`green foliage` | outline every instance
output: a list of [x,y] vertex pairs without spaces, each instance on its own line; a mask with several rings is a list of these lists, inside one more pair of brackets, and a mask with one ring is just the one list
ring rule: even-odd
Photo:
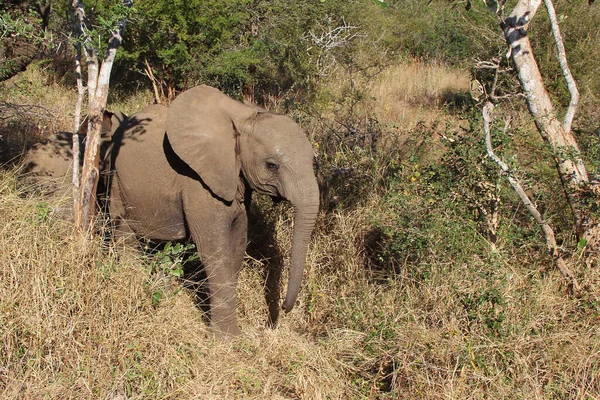
[[[260,99],[267,94],[277,94],[290,89],[299,90],[309,87],[323,72],[323,58],[342,60],[343,51],[351,46],[352,39],[335,37],[336,43],[328,41],[336,28],[353,24],[366,38],[369,25],[360,22],[366,13],[383,15],[384,11],[373,2],[364,0],[353,4],[340,0],[318,3],[311,0],[292,2],[282,0],[270,1],[255,1],[243,0],[174,2],[141,0],[135,4],[135,12],[129,20],[123,50],[119,55],[120,75],[131,78],[130,72],[146,74],[147,61],[157,82],[163,89],[184,89],[199,83],[207,83],[217,86],[231,94],[238,95],[243,91]],[[107,12],[99,8],[98,13]]]
[[405,168],[401,175],[391,182],[381,208],[376,210],[373,216],[373,223],[380,236],[371,261],[384,270],[398,272],[402,266],[410,265],[415,278],[426,281],[430,275],[428,262],[442,262],[446,260],[455,263],[467,259],[473,254],[486,253],[486,246],[481,234],[467,209],[445,194],[441,196],[433,190],[431,181],[436,176],[429,168],[416,164]]
[[[409,139],[400,146],[387,142],[386,151],[381,150],[378,140],[396,136],[393,126],[361,121],[354,109],[360,101],[360,93],[347,93],[345,99],[334,100],[341,106],[335,109],[337,123],[327,128],[319,149],[321,170],[328,185],[328,208],[341,210],[364,206],[372,194],[380,197],[380,203],[370,211],[371,229],[366,232],[364,238],[367,262],[371,269],[397,274],[405,267],[409,268],[409,275],[420,281],[430,279],[432,265],[467,262],[475,255],[479,257],[518,251],[541,239],[539,228],[521,206],[520,201],[506,182],[497,165],[487,156],[481,129],[481,120],[477,109],[465,109],[462,128],[447,128],[439,141],[434,133],[441,127],[420,125],[408,133]],[[534,140],[516,143],[512,131],[505,132],[503,124],[493,126],[493,145],[497,152],[520,177],[527,190],[534,190],[541,204],[548,204],[541,212],[551,213],[558,233],[570,231],[569,210],[555,198],[553,187],[556,174],[552,168],[539,168],[551,157],[546,149]],[[368,127],[378,126],[376,131]]]
[[[120,28],[122,23],[126,23],[133,14],[133,9],[124,5],[122,0],[102,0],[95,2],[93,6],[84,2],[85,18],[83,22],[84,37],[79,38],[75,37],[71,40],[81,40],[85,46],[90,46],[96,51],[100,58],[104,56],[114,32]],[[93,38],[90,42],[89,38]]]
[[[239,52],[236,46],[239,38],[243,41],[244,30],[247,26],[248,14],[246,10],[247,0],[207,1],[198,0],[188,1],[142,1],[136,2],[135,13],[128,26],[127,32],[128,40],[124,41],[123,51],[120,55],[121,61],[131,65],[138,71],[143,71],[147,59],[159,80],[165,81],[169,86],[186,87],[191,86],[205,75],[208,69],[212,69],[212,73],[220,72],[219,66],[224,64],[224,60],[216,57],[230,50],[235,55],[227,61],[235,60],[232,68],[227,64],[223,70],[230,79],[236,80],[236,70],[235,63],[241,63],[240,59],[244,52]],[[258,60],[245,60],[248,67]]]
[[164,294],[163,290],[159,289],[153,291],[151,297],[152,305],[155,307],[157,307],[164,296]]
[[26,13],[11,13],[5,10],[0,11],[0,40],[9,36],[13,37],[22,36],[28,39],[34,39],[39,38],[38,31],[36,24],[41,22],[39,16],[31,10]]
[[52,213],[53,209],[47,202],[38,202],[35,207],[36,211],[32,221],[36,225],[40,225],[46,223],[49,219]]
[[[190,255],[190,251],[195,248],[194,244],[189,243],[184,245],[180,243],[173,244],[169,242],[165,244],[163,249],[156,252],[153,259],[151,266],[152,273],[160,272],[169,276],[173,276],[179,278],[183,277],[185,265],[198,259],[197,251]],[[152,296],[152,302],[160,300],[161,295],[154,292]]]
[[[500,336],[503,332],[503,323],[506,317],[505,313],[503,309],[507,303],[503,293],[503,286],[505,282],[496,283],[494,280],[487,280],[488,286],[481,287],[479,291],[475,293],[467,293],[462,296],[461,302],[467,314],[467,319],[470,323],[485,326],[491,336]],[[482,277],[479,279],[484,279],[485,274],[477,274]]]
[[42,27],[42,21],[39,15],[30,6],[24,5],[20,7],[14,6],[10,8],[10,4],[2,4],[0,7],[0,81],[7,79],[24,68],[34,57],[40,44],[48,40],[45,33],[40,27]]
[[[442,60],[449,63],[456,64],[469,65],[474,57],[485,59],[498,53],[498,49],[505,47],[501,32],[497,26],[497,22],[493,13],[488,12],[484,5],[478,2],[469,10],[446,1],[426,2],[417,0],[407,1],[390,1],[390,8],[385,11],[390,14],[384,28],[391,29],[391,33],[383,37],[390,49],[401,56],[409,56],[427,59]],[[477,30],[472,29],[477,25]]]
[[[597,72],[597,67],[600,63],[600,55],[597,49],[600,42],[600,36],[597,29],[591,28],[597,26],[597,22],[600,18],[600,8],[597,4],[591,5],[586,2],[577,2],[561,1],[555,3],[555,9],[567,54],[569,65],[580,90],[583,96],[594,95],[600,91],[600,78]],[[569,95],[556,55],[556,48],[545,8],[541,7],[533,20],[534,26],[531,30],[531,37],[533,48],[545,82],[554,100],[566,108],[569,102]]]

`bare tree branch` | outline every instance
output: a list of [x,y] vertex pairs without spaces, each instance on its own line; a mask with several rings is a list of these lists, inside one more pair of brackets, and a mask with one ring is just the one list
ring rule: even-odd
[[549,144],[553,152],[553,156],[573,216],[573,223],[578,239],[588,235],[588,230],[598,231],[600,228],[589,204],[589,198],[598,199],[600,195],[598,189],[589,185],[589,180],[584,162],[576,140],[570,131],[566,131],[563,124],[557,117],[555,109],[540,72],[527,31],[527,28],[542,0],[519,0],[510,14],[501,24],[509,50],[509,54],[513,62],[526,98],[529,111],[543,140]]
[[0,101],[0,120],[6,120],[18,115],[19,116],[28,116],[41,118],[48,119],[53,118],[57,117],[46,108],[40,105],[20,104],[11,103]]
[[571,99],[564,118],[563,125],[565,131],[570,132],[573,119],[577,109],[579,100],[579,92],[575,81],[568,65],[566,54],[555,11],[552,0],[544,0],[545,5],[549,16],[552,32],[556,43],[559,63],[570,93]]
[[[160,85],[157,80],[147,59],[148,58],[144,58],[145,66],[145,75],[149,78],[152,83],[153,88],[154,92],[155,100],[157,104],[164,104],[162,100],[163,96],[164,98],[164,92],[162,98],[160,94],[159,95],[158,85]],[[162,91],[162,86],[161,88],[161,93]]]
[[[102,64],[100,65],[97,51],[92,44],[92,40],[84,24],[85,13],[83,3],[79,0],[72,0],[71,7],[73,30],[77,39],[78,58],[76,65],[78,80],[79,99],[74,124],[75,132],[79,132],[79,122],[81,118],[81,105],[83,101],[83,95],[87,89],[88,99],[88,124],[83,168],[80,179],[78,162],[79,144],[78,137],[74,136],[73,148],[74,154],[73,166],[74,202],[75,224],[81,232],[86,233],[90,231],[92,219],[95,209],[95,196],[99,175],[100,142],[102,119],[103,112],[107,102],[110,76],[117,50],[122,41],[122,36],[126,23],[126,15],[121,19],[113,31]],[[81,52],[85,55],[87,67],[87,87],[83,87],[81,76]],[[123,0],[123,7],[132,8],[133,0]]]
[[320,33],[309,32],[301,39],[310,41],[318,50],[317,58],[315,61],[320,76],[327,76],[333,71],[337,61],[333,53],[333,49],[344,47],[348,45],[355,39],[362,36],[360,33],[360,26],[348,25],[344,19],[342,19],[342,24],[334,28],[322,28]]
[[485,139],[487,154],[495,163],[499,165],[503,173],[519,197],[526,208],[540,226],[545,236],[547,248],[549,253],[552,257],[555,264],[563,276],[567,281],[569,286],[573,288],[577,293],[581,289],[575,277],[566,264],[560,253],[553,230],[537,209],[523,189],[519,181],[510,170],[508,166],[498,157],[494,153],[491,140],[490,124],[493,118],[492,114],[495,106],[490,102],[487,102],[483,109],[483,116]]

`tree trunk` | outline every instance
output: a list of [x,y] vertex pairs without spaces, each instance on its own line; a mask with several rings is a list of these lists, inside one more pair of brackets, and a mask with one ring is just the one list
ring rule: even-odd
[[[84,20],[85,16],[83,3],[79,0],[73,0],[71,4],[73,28],[78,39],[78,56],[83,46],[87,65],[88,125],[83,167],[80,179],[77,169],[73,168],[75,226],[83,233],[88,233],[91,228],[96,206],[96,192],[100,173],[99,169],[100,147],[103,114],[107,101],[111,70],[113,65],[117,50],[121,43],[126,20],[122,19],[112,33],[106,53],[100,67],[97,51],[91,45],[92,41],[85,29]],[[76,66],[78,77],[78,89],[80,89],[81,79],[80,59],[77,59]],[[124,0],[123,5],[130,9],[133,4],[133,0]],[[76,109],[75,123],[77,131],[79,116]],[[74,166],[76,156],[75,152],[78,148],[74,147]],[[82,96],[80,92],[80,102]]]
[[[592,215],[593,202],[597,204],[599,197],[598,188],[590,184],[578,145],[569,128],[574,113],[572,104],[567,114],[568,121],[563,124],[557,117],[552,103],[539,70],[527,32],[528,25],[541,4],[541,0],[519,0],[514,9],[501,25],[510,51],[510,55],[517,71],[520,82],[526,96],[528,108],[544,141],[550,145],[555,163],[565,192],[572,211],[575,230],[578,237],[586,239],[593,249],[597,249],[598,227],[598,222]],[[568,82],[571,87],[575,82]]]

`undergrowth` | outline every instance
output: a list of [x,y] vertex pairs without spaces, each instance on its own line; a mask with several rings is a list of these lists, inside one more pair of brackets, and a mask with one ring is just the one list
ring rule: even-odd
[[[478,116],[465,103],[459,111],[447,104],[442,90],[412,96],[416,103],[427,102],[429,119],[403,125],[384,118],[378,95],[368,91],[369,83],[345,89],[339,80],[320,105],[292,110],[316,145],[324,191],[322,209],[307,260],[306,273],[298,304],[292,313],[280,316],[276,329],[267,328],[268,310],[265,301],[265,270],[271,260],[287,259],[291,244],[292,210],[284,204],[274,206],[260,198],[252,212],[256,222],[250,236],[252,240],[238,288],[238,313],[243,335],[233,342],[217,342],[206,330],[202,312],[195,304],[194,297],[181,281],[184,246],[171,245],[150,256],[116,254],[118,245],[96,238],[84,246],[71,235],[70,225],[56,218],[53,201],[22,193],[14,173],[0,174],[0,398],[93,398],[180,399],[205,398],[508,399],[595,398],[600,396],[599,267],[582,265],[575,251],[568,260],[587,289],[579,299],[571,296],[541,245],[540,233],[484,154]],[[553,193],[553,169],[536,167],[544,164],[544,149],[525,126],[518,136],[528,138],[517,144],[494,131],[499,154],[519,161],[528,186],[562,230],[557,236],[568,245],[567,211]]]

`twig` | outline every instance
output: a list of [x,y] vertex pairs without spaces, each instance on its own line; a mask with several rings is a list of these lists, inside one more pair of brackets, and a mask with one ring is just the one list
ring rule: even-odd
[[501,73],[512,71],[512,67],[502,68],[500,59],[494,57],[491,61],[483,60],[476,60],[475,69],[485,70],[483,69],[493,70],[494,74],[493,80],[490,89],[490,93],[488,94],[484,86],[479,83],[479,81],[475,81],[482,87],[482,94],[491,99],[493,103],[498,103],[502,100],[506,99],[510,99],[514,97],[525,97],[524,93],[509,93],[502,95],[497,95],[498,79]]
[[10,103],[1,101],[0,104],[0,120],[5,120],[13,117],[17,115],[22,116],[34,117],[39,118],[47,118],[45,119],[55,118],[56,116],[43,106],[35,105]]
[[348,25],[342,17],[342,24],[334,28],[322,28],[321,33],[317,34],[310,31],[301,38],[310,42],[319,50],[316,61],[316,65],[319,71],[319,76],[327,76],[333,69],[336,63],[336,58],[333,53],[333,49],[347,46],[353,39],[365,36],[360,33],[360,26]]
[[581,289],[575,277],[566,264],[560,253],[553,230],[545,220],[531,201],[523,189],[519,181],[510,170],[508,166],[500,158],[496,156],[493,150],[491,141],[490,124],[492,120],[492,114],[494,106],[491,102],[487,102],[483,109],[483,116],[485,139],[487,154],[495,163],[499,165],[503,173],[519,197],[526,208],[540,226],[545,236],[547,248],[549,253],[552,257],[555,264],[563,276],[567,281],[569,286],[573,288],[575,292],[579,292]]
[[[163,102],[158,90],[158,87],[157,80],[147,59],[148,58],[144,58],[145,66],[145,73],[148,77],[152,83],[155,97],[155,100],[157,104],[163,104]],[[162,92],[162,87],[161,90]]]

